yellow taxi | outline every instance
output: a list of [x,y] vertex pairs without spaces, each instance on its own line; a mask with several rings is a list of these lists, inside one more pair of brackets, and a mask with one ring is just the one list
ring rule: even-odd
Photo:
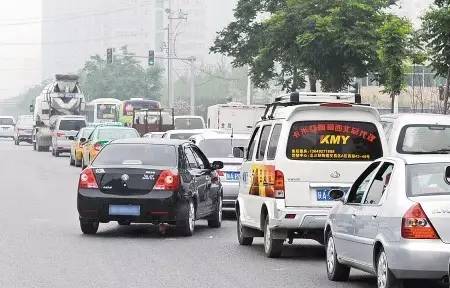
[[103,125],[95,128],[94,130],[87,139],[80,139],[84,143],[83,148],[82,157],[82,163],[81,165],[82,169],[86,168],[95,158],[102,148],[112,141],[122,139],[136,138],[140,138],[140,136],[136,129],[127,127],[115,126],[103,126]]
[[93,131],[94,131],[95,127],[85,127],[80,130],[76,136],[68,137],[70,138],[68,139],[73,141],[71,146],[70,159],[70,165],[72,166],[81,167],[82,163],[83,143],[80,141],[82,138],[87,139]]

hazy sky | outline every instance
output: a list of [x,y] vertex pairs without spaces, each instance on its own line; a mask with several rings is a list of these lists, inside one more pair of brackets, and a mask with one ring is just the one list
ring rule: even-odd
[[0,12],[0,99],[5,98],[13,97],[31,85],[40,81],[40,44],[41,39],[39,22],[41,15],[41,0],[2,0]]

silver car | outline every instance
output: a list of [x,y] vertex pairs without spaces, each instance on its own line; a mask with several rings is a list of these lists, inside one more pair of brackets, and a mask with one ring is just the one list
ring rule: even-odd
[[60,153],[70,153],[72,144],[72,141],[68,138],[75,137],[81,129],[87,126],[87,123],[84,116],[60,116],[57,120],[54,126],[52,126],[52,156],[59,157]]
[[220,161],[224,163],[224,168],[217,171],[218,172],[223,189],[223,210],[235,210],[235,204],[239,191],[240,167],[243,161],[243,158],[234,158],[233,153],[233,149],[236,147],[242,148],[242,150],[248,146],[250,135],[246,134],[232,134],[218,133],[213,131],[197,135],[191,137],[190,140],[196,144],[208,158],[211,162]]
[[351,267],[377,275],[378,288],[388,288],[407,283],[404,279],[444,279],[448,274],[450,250],[450,155],[441,155],[411,155],[400,158],[384,158],[373,163],[356,181],[347,195],[338,190],[331,191],[330,195],[333,199],[340,200],[330,213],[325,229],[328,278],[333,281],[347,281]]

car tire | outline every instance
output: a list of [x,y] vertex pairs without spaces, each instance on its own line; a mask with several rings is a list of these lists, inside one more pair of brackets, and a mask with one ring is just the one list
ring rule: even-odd
[[75,165],[74,163],[75,167],[81,167],[82,163],[83,162],[76,159],[73,161],[75,161]]
[[326,243],[326,261],[327,275],[329,280],[339,282],[348,281],[350,273],[350,267],[339,263],[335,246],[334,238],[330,231],[327,236]]
[[223,201],[221,196],[219,196],[219,198],[216,204],[216,208],[210,219],[208,219],[208,226],[211,228],[220,228],[222,223],[222,211]]
[[99,221],[87,220],[80,220],[80,226],[83,233],[83,234],[92,235],[96,234],[98,230],[99,226]]
[[33,150],[36,151],[37,150],[36,146],[36,142],[31,143],[33,144]]
[[266,256],[270,258],[278,258],[281,256],[284,240],[278,239],[273,239],[273,235],[272,232],[269,227],[269,219],[268,214],[265,219],[264,230],[264,248]]
[[183,203],[178,207],[176,225],[176,230],[178,235],[187,237],[193,235],[195,227],[195,208],[194,203],[192,200],[188,200]]
[[377,256],[376,266],[377,286],[379,288],[399,288],[403,286],[401,282],[397,280],[391,271],[388,263],[386,254],[383,248],[382,247]]
[[19,140],[14,138],[14,142],[16,146],[19,146],[20,143]]
[[70,153],[70,164],[69,162],[70,166],[74,166],[75,165],[75,161],[72,156],[72,153]]
[[246,237],[244,236],[242,223],[241,221],[239,212],[237,212],[236,215],[237,221],[236,219],[237,227],[237,231],[238,241],[240,245],[244,246],[248,246],[252,245],[254,237]]

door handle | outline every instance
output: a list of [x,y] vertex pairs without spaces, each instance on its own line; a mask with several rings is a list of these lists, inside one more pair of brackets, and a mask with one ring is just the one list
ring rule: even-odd
[[376,219],[377,217],[377,215],[372,215],[372,219]]

